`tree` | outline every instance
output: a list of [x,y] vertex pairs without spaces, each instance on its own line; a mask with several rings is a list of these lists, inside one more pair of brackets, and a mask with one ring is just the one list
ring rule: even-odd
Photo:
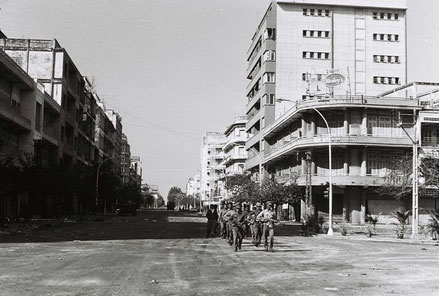
[[252,180],[250,174],[239,174],[227,177],[225,187],[232,195],[232,200],[240,202],[253,202],[260,201],[261,198],[259,185]]
[[152,208],[154,206],[155,200],[154,196],[151,194],[148,193],[144,195],[143,200],[144,206],[147,208]]
[[[400,202],[403,207],[407,209],[409,206],[409,202],[412,195],[413,185],[413,159],[412,154],[407,154],[405,155],[394,159],[384,178],[383,185],[377,188],[376,191],[381,195],[387,195],[392,197],[396,200]],[[439,188],[439,159],[434,157],[426,157],[420,159],[418,168],[419,172],[419,177],[423,180],[422,184],[419,184],[419,195],[426,195],[429,189],[438,190]]]
[[283,184],[279,183],[275,180],[267,179],[269,180],[265,180],[262,186],[261,191],[262,201],[271,201],[276,204],[282,204],[287,203],[291,205],[299,201],[302,197],[301,191],[298,185],[294,182],[290,184]]
[[159,208],[165,205],[165,202],[163,198],[160,194],[158,194],[157,203],[157,207]]
[[168,193],[167,200],[169,202],[174,202],[176,204],[181,195],[183,195],[183,193],[181,189],[178,187],[175,186],[171,187]]

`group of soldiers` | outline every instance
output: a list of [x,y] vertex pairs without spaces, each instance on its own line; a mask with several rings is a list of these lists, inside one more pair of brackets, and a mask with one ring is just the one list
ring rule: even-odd
[[[274,236],[274,223],[277,222],[272,202],[267,202],[264,211],[262,208],[262,204],[259,202],[253,205],[250,211],[250,204],[230,203],[223,203],[220,211],[217,215],[217,220],[220,226],[220,233],[222,238],[228,240],[229,244],[233,247],[235,251],[241,250],[243,238],[249,236],[251,236],[253,244],[257,247],[261,244],[261,240],[263,240],[265,251],[269,252],[273,252]],[[209,231],[209,221],[212,221],[215,216],[214,211],[209,211],[208,216],[208,236],[213,234],[212,230],[213,224],[210,225],[210,234]]]

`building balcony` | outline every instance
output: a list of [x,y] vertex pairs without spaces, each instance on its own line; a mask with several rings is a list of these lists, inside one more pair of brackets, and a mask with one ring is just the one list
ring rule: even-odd
[[[385,135],[331,135],[331,140],[332,146],[366,146],[389,147],[411,147],[413,142],[407,137],[396,137],[392,135],[383,136]],[[292,139],[291,141],[274,149],[269,153],[265,155],[265,163],[271,162],[279,158],[292,153],[294,150],[298,149],[314,147],[329,146],[329,135],[324,134],[322,135],[317,135],[313,137],[304,137]]]
[[253,117],[249,119],[246,125],[246,130],[248,131],[250,129],[261,120],[261,118],[265,116],[265,111],[266,110],[262,109],[255,113]]
[[14,125],[20,129],[30,131],[31,129],[31,121],[27,118],[22,115],[21,112],[20,106],[15,106],[11,105],[11,99],[8,99],[0,96],[0,118],[6,119],[8,122]]
[[[334,186],[366,186],[373,187],[380,186],[384,184],[384,178],[379,176],[365,175],[366,176],[354,175],[332,175],[332,182]],[[329,180],[329,175],[328,174],[324,175],[313,175],[311,178],[311,182],[312,186],[326,186]],[[294,182],[295,178],[293,178],[288,175],[284,175],[280,176],[275,176],[276,181],[281,183]],[[306,180],[305,176],[299,176],[295,182],[300,186],[306,186]]]
[[[223,147],[223,150],[227,150],[232,148],[235,146],[244,146],[244,145],[248,138],[248,134],[246,132],[244,135],[236,136],[231,137],[228,141]],[[243,145],[238,145],[236,144],[240,143]]]
[[[245,164],[245,170],[251,170],[252,168],[259,167],[260,163],[261,160],[262,163],[264,158],[262,153],[259,153],[259,159],[257,155],[253,155],[253,156],[246,159]],[[259,160],[260,158],[260,161]]]
[[227,157],[225,159],[223,163],[225,165],[229,164],[235,161],[245,161],[247,159],[247,155],[245,154],[233,154],[235,155],[230,155]]
[[253,135],[250,139],[248,139],[245,145],[246,149],[250,149],[248,148],[252,147],[260,142],[262,138],[262,133],[259,131]]
[[386,98],[359,96],[335,96],[321,99],[301,100],[293,102],[288,101],[284,102],[290,109],[267,127],[264,133],[264,137],[270,138],[278,132],[300,117],[302,112],[307,111],[313,108],[318,108],[319,110],[326,109],[333,109],[356,108],[361,107],[365,108],[388,109],[400,109],[411,110],[416,109],[420,110],[422,108],[420,105],[418,100],[407,98]]

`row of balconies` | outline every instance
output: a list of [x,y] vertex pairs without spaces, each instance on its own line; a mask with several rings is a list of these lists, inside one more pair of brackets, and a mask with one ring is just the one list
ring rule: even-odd
[[[387,136],[363,135],[331,135],[331,141],[333,146],[374,146],[397,147],[411,147],[412,143],[408,137],[401,137],[397,138],[391,135]],[[300,137],[293,139],[289,142],[279,146],[265,154],[265,162],[273,161],[273,160],[297,149],[312,147],[328,146],[329,142],[329,135],[325,134],[326,135],[317,135],[310,137]]]

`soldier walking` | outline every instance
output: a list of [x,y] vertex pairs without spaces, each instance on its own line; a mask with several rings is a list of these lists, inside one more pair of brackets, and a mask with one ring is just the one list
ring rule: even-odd
[[261,241],[262,230],[261,223],[259,220],[257,220],[258,215],[262,212],[262,206],[260,202],[256,202],[255,208],[250,214],[250,224],[252,236],[252,243],[257,247],[260,245]]
[[239,250],[241,250],[242,242],[244,236],[246,215],[241,211],[241,208],[239,204],[235,204],[234,209],[235,207],[235,211],[231,219],[232,230],[233,244],[234,250],[235,252]]
[[207,223],[207,230],[206,237],[208,238],[210,237],[214,237],[215,228],[218,218],[218,214],[214,205],[210,205],[210,209],[207,211],[206,216],[208,220]]
[[224,201],[221,202],[222,208],[220,211],[219,216],[220,230],[221,238],[226,238],[227,234],[226,221],[223,219],[225,219],[225,215],[229,209],[229,207],[227,203],[226,205]]
[[263,225],[262,233],[263,233],[265,251],[273,252],[274,238],[274,223],[278,222],[277,221],[276,218],[275,213],[273,210],[273,206],[272,202],[267,202],[266,205],[266,209],[261,212],[257,217],[257,220],[261,221]]
[[226,234],[228,241],[228,242],[231,246],[233,243],[232,222],[231,224],[231,222],[232,218],[235,213],[235,211],[232,206],[230,203],[228,207],[230,209],[223,215],[226,226],[227,233]]

